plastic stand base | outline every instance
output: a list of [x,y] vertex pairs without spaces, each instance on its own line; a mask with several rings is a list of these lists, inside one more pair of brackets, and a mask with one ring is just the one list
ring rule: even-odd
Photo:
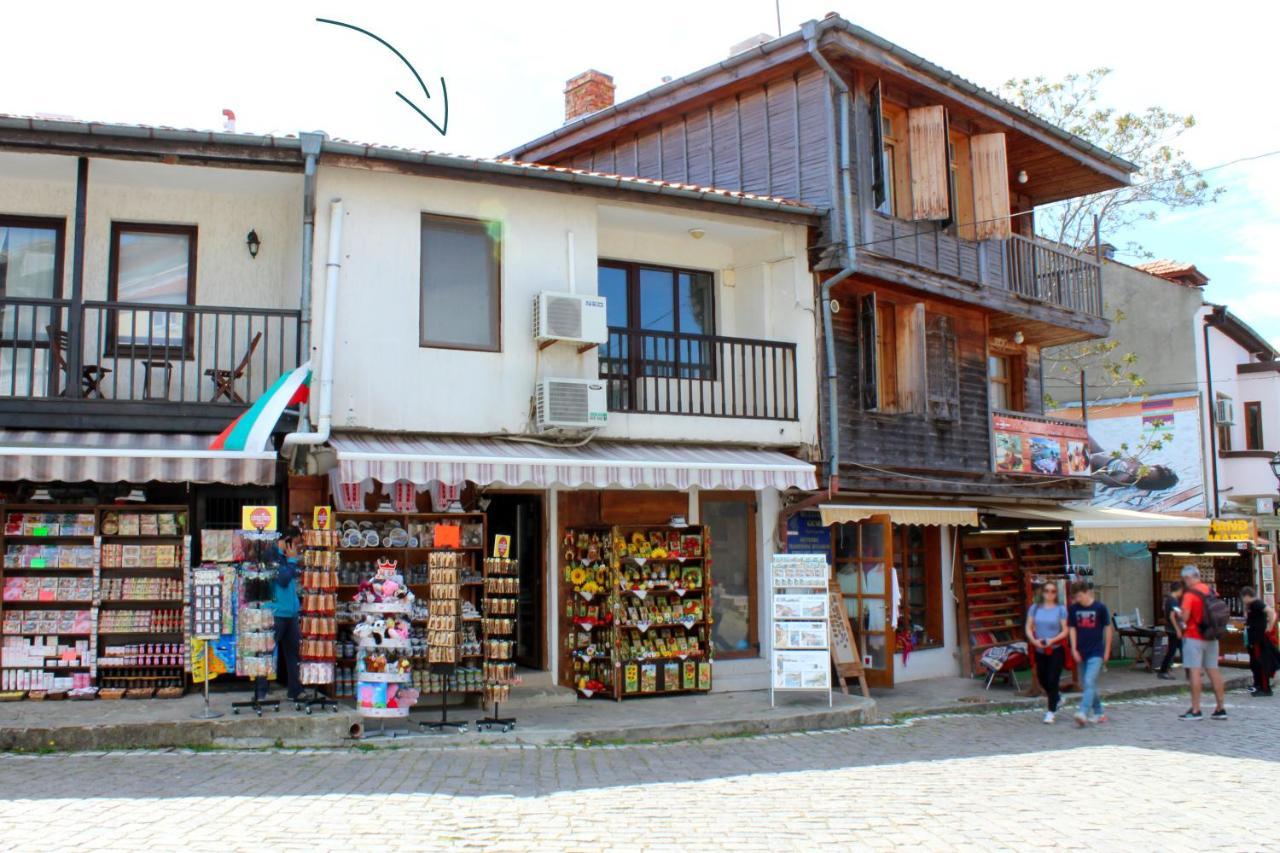
[[459,734],[468,732],[468,723],[464,721],[448,720],[447,705],[448,692],[447,681],[441,693],[440,712],[440,719],[436,721],[425,721],[419,723],[419,728],[439,733],[443,733],[445,729],[454,728]]
[[309,695],[305,695],[294,701],[295,710],[303,711],[307,715],[311,715],[313,709],[318,707],[321,711],[326,710],[336,713],[338,709],[338,702],[317,689]]
[[388,730],[385,725],[385,718],[379,718],[378,723],[378,728],[375,730],[370,730],[366,727],[361,734],[360,739],[364,740],[380,738],[385,738],[394,739],[402,735],[408,736],[409,732],[407,729],[396,729]]
[[248,701],[234,702],[231,705],[233,714],[238,715],[241,709],[247,708],[251,709],[260,717],[265,709],[269,709],[278,713],[280,709],[280,704],[279,700],[260,700],[256,698]]
[[501,728],[502,732],[509,732],[516,726],[517,718],[505,718],[500,716],[499,708],[499,704],[495,701],[493,715],[476,721],[475,725],[478,731],[487,731],[494,728]]

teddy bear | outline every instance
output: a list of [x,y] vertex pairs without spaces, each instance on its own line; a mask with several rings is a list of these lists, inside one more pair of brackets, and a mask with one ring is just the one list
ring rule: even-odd
[[408,658],[401,658],[397,664],[397,670],[402,674],[410,672],[412,668],[412,661]]
[[367,672],[381,673],[386,671],[387,665],[387,660],[385,655],[379,654],[374,655],[370,655],[365,658],[365,668]]
[[353,627],[353,634],[358,640],[369,639],[373,640],[374,645],[382,645],[387,628],[386,621],[381,618],[366,619]]
[[385,637],[388,639],[396,639],[403,640],[408,638],[410,634],[410,625],[406,620],[401,619],[387,618],[385,626]]

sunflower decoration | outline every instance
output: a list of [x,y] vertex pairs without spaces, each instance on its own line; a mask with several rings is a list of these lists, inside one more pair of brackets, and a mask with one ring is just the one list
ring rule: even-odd
[[652,548],[651,553],[651,557],[654,559],[663,559],[668,557],[668,553],[666,549],[660,546]]
[[572,569],[570,573],[570,583],[576,588],[581,586],[587,579],[587,570],[580,566],[577,566]]

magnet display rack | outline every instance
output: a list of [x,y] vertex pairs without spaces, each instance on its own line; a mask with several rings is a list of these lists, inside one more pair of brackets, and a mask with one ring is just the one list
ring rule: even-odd
[[500,716],[500,704],[509,700],[511,686],[516,683],[514,657],[519,594],[519,561],[501,557],[488,557],[484,562],[483,640],[484,654],[484,705],[493,705],[493,714],[476,721],[477,730],[500,728],[506,733],[516,726],[516,718]]
[[302,686],[311,688],[295,706],[309,715],[316,707],[337,712],[338,706],[333,697],[336,679],[337,609],[339,555],[337,551],[338,535],[336,530],[307,529],[303,531],[300,625],[301,641],[299,670]]
[[565,650],[571,662],[571,678],[578,695],[587,698],[613,698],[615,678],[613,625],[614,601],[613,530],[609,527],[566,528],[560,547],[565,596],[563,609]]
[[0,550],[4,555],[4,595],[0,605],[3,645],[0,649],[0,686],[5,692],[28,691],[35,694],[64,691],[91,697],[96,687],[103,698],[158,696],[169,698],[183,694],[187,668],[184,626],[190,552],[186,506],[33,504],[4,506]]

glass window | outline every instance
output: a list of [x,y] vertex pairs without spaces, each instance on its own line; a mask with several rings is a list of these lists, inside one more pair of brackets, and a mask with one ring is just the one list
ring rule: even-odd
[[641,269],[639,275],[640,328],[652,331],[676,331],[676,317],[675,294],[673,284],[673,272],[669,270]]
[[60,266],[61,225],[39,226],[23,224],[23,220],[10,221],[0,217],[0,297],[53,298],[61,289],[57,274]]
[[681,272],[678,277],[679,297],[678,326],[680,333],[688,335],[697,335],[710,334],[712,323],[712,284],[710,275]]
[[500,351],[500,229],[497,223],[423,214],[421,250],[420,346],[494,351]]
[[[715,347],[698,337],[715,335],[714,278],[712,273],[602,261],[598,265],[598,293],[608,300],[608,324],[615,329],[626,328],[628,332],[611,333],[609,345],[601,350],[601,377],[630,380],[632,366],[636,376],[657,378],[705,380],[715,376]],[[632,396],[637,389],[613,389],[614,403]]]
[[939,569],[933,567],[929,551],[940,548],[936,531],[917,525],[895,525],[894,530],[894,556],[904,594],[900,615],[899,630],[909,630],[916,649],[942,646],[942,618],[939,579],[933,576]]
[[[60,296],[62,287],[63,221],[0,216],[0,297],[8,300],[52,299]],[[47,327],[63,324],[61,312],[52,306],[10,301],[0,304],[0,396],[39,396],[56,391],[56,377],[50,378],[51,367],[47,345]]]
[[885,673],[891,668],[888,639],[892,627],[888,623],[888,566],[890,542],[887,535],[888,525],[872,521],[838,525],[833,531],[833,545],[836,579],[850,624],[869,669]]
[[1246,444],[1246,449],[1253,450],[1264,450],[1264,446],[1262,416],[1261,403],[1257,401],[1243,403]]
[[756,620],[755,543],[753,500],[739,497],[716,499],[704,496],[701,501],[701,518],[711,532],[711,553],[714,563],[712,578],[713,641],[716,657],[756,656],[758,652]]
[[163,306],[184,306],[192,304],[195,290],[195,260],[196,228],[192,226],[138,225],[113,223],[111,301],[158,307],[116,311],[114,344],[127,346],[190,349],[190,342],[184,332],[187,326],[184,313],[163,310]]
[[611,327],[629,327],[629,313],[627,279],[627,272],[625,268],[600,265],[598,269],[597,294],[606,299],[607,313],[607,325]]

